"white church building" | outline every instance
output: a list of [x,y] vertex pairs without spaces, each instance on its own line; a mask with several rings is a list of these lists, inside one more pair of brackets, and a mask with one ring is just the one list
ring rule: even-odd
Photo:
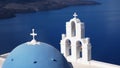
[[83,22],[81,22],[81,21],[78,17],[77,19],[77,14],[75,13],[72,15],[75,16],[71,19],[69,20],[71,21],[66,22],[66,34],[62,34],[62,39],[60,43],[61,48],[61,52],[65,57],[68,61],[69,62],[71,62],[73,66],[73,68],[81,68],[79,67],[86,68],[120,68],[120,66],[118,65],[111,64],[103,62],[92,60],[91,50],[92,48],[90,41],[90,38],[89,37],[85,37],[85,27]]
[[91,46],[90,39],[87,37],[86,39],[85,34],[84,23],[81,22],[80,19],[77,18],[77,14],[75,13],[73,14],[74,18],[72,19],[68,22],[66,22],[66,34],[62,34],[62,39],[60,43],[61,47],[61,53],[65,56],[68,61],[76,61],[74,62],[78,61],[76,62],[81,62],[81,61],[86,64],[89,64],[88,60],[89,62],[91,59]]
[[[74,12],[73,17],[73,18],[69,20],[71,21],[66,22],[66,34],[62,34],[62,37],[60,41],[60,47],[61,51],[60,49],[62,55],[64,56],[68,63],[69,61],[71,68],[120,68],[120,66],[118,65],[107,63],[94,60],[92,60],[92,55],[91,51],[92,47],[90,42],[90,38],[89,37],[85,37],[85,27],[83,22],[81,22],[81,21],[78,17],[77,19],[77,14],[75,13]],[[0,56],[0,68],[2,68],[2,66],[4,62],[5,61],[7,56],[9,56],[9,54],[7,53]],[[36,44],[35,39],[35,37],[33,42],[32,40],[32,42]]]

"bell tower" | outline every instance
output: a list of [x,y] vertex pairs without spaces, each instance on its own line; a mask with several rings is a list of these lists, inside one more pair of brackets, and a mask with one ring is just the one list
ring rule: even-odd
[[73,15],[74,17],[68,22],[66,22],[66,34],[62,34],[62,40],[60,42],[61,49],[61,53],[65,56],[68,61],[78,61],[78,60],[82,61],[87,62],[91,60],[91,46],[90,39],[89,38],[85,38],[85,32],[84,23],[80,21],[80,19],[76,17],[78,16],[75,12]]

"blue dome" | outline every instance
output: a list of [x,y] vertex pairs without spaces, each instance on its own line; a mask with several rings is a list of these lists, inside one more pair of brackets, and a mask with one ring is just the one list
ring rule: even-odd
[[62,54],[55,48],[48,44],[40,42],[40,44],[36,44],[34,45],[26,43],[20,45],[13,50],[7,58],[4,63],[2,68],[70,68],[68,63]]

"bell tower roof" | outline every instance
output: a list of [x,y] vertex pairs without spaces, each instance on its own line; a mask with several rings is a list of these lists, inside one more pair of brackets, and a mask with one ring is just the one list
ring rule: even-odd
[[73,21],[77,23],[81,23],[80,19],[76,17],[78,17],[78,16],[76,12],[74,12],[73,17],[74,18],[70,19],[71,23]]

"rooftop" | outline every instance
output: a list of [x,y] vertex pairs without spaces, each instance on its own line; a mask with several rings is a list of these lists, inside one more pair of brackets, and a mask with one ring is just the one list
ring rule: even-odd
[[[91,59],[90,64],[81,64],[81,62],[75,63],[77,62],[72,62],[73,68],[120,68],[120,66],[112,64],[101,62],[93,60],[92,61]],[[0,68],[2,68],[2,64],[7,56],[8,56],[9,53],[5,53],[7,54],[0,55]]]

